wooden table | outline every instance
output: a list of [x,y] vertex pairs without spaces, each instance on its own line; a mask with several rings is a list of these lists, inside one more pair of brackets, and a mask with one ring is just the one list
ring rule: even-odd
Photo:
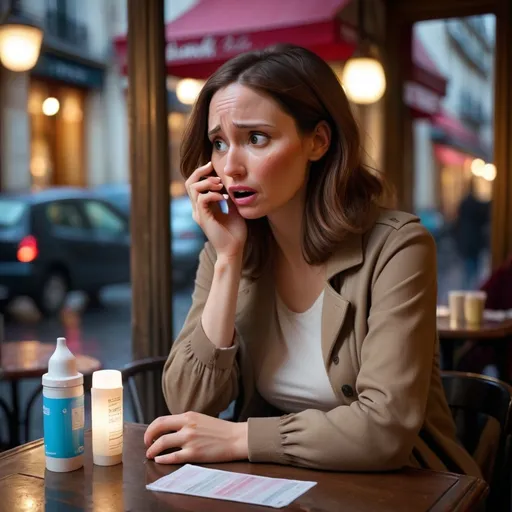
[[[40,378],[48,371],[48,362],[55,349],[55,345],[36,341],[13,341],[0,344],[0,381],[9,381],[11,392],[11,402],[10,406],[0,397],[0,408],[3,409],[9,421],[9,448],[19,445],[21,441],[20,428],[23,423],[25,432],[25,441],[28,440],[28,436],[30,409],[42,390],[40,385],[27,401],[24,418],[22,420],[19,397],[19,382],[24,379],[35,378]],[[78,371],[85,376],[90,376],[93,372],[102,368],[100,361],[94,358],[76,353]]]
[[[67,474],[52,473],[45,470],[43,440],[32,442],[0,455],[0,493],[3,510],[90,510],[113,511],[134,510],[138,512],[177,511],[233,512],[238,511],[267,512],[272,509],[229,502],[165,493],[147,491],[144,486],[175,470],[178,466],[159,465],[146,459],[143,441],[144,425],[125,424],[123,464],[111,467],[101,467],[92,465],[91,444],[91,433],[87,431],[85,440],[86,461],[83,469]],[[487,485],[479,479],[447,473],[408,469],[399,472],[380,474],[364,474],[319,472],[284,466],[257,464],[243,462],[209,466],[230,471],[275,477],[317,481],[317,485],[283,511],[323,512],[349,511],[354,512],[392,512],[453,511],[474,510],[481,507],[487,492]]]
[[512,337],[512,319],[507,319],[499,321],[484,320],[482,324],[476,328],[463,324],[456,326],[450,325],[450,321],[448,316],[437,316],[437,326],[441,347],[444,369],[454,370],[454,352],[457,342],[464,341],[479,341],[492,343],[496,354],[496,364],[500,379],[507,381],[507,354],[508,342]]
[[439,337],[445,340],[460,340],[499,339],[505,338],[512,335],[512,319],[508,319],[500,321],[494,321],[486,320],[477,328],[462,324],[455,327],[450,325],[449,316],[437,317],[437,325]]

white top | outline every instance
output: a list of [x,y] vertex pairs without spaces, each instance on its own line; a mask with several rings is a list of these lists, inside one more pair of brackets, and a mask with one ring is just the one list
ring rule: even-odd
[[287,413],[300,412],[306,409],[331,410],[339,404],[328,378],[322,355],[321,342],[321,320],[324,292],[322,292],[310,309],[302,313],[295,313],[288,308],[276,292],[276,318],[267,345],[262,352],[256,385],[259,393],[270,404]]

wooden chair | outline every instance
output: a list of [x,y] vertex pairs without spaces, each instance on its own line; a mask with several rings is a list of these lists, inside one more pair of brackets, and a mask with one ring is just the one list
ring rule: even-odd
[[511,423],[512,387],[500,380],[478,374],[444,370],[441,374],[446,396],[456,424],[458,437],[460,441],[479,464],[483,474],[490,487],[490,491],[487,501],[487,511],[511,510]]
[[165,362],[168,357],[160,356],[161,357],[147,358],[129,363],[121,369],[125,391],[133,409],[134,418],[137,423],[149,423],[158,417],[163,415],[170,414],[164,399],[162,388],[162,375]]

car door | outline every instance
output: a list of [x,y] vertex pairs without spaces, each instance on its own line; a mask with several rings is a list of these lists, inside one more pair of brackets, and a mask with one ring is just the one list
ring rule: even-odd
[[[62,265],[69,274],[74,287],[81,290],[86,285],[94,284],[95,279],[95,270],[90,260],[95,253],[93,234],[76,199],[66,199],[64,200],[56,200],[43,204],[38,207],[43,215],[36,214],[36,224],[41,224],[40,230],[42,237],[41,257],[43,265]],[[43,236],[46,231],[47,236]]]
[[104,285],[130,282],[130,232],[127,218],[109,204],[101,200],[93,199],[83,199],[82,206],[87,220],[93,232],[97,250],[94,256],[93,261],[97,275]]

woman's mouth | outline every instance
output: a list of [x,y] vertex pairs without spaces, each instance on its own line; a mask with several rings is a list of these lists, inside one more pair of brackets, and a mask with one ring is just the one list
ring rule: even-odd
[[257,192],[253,189],[238,187],[230,188],[231,197],[235,203],[240,206],[244,206],[252,203],[256,198]]

